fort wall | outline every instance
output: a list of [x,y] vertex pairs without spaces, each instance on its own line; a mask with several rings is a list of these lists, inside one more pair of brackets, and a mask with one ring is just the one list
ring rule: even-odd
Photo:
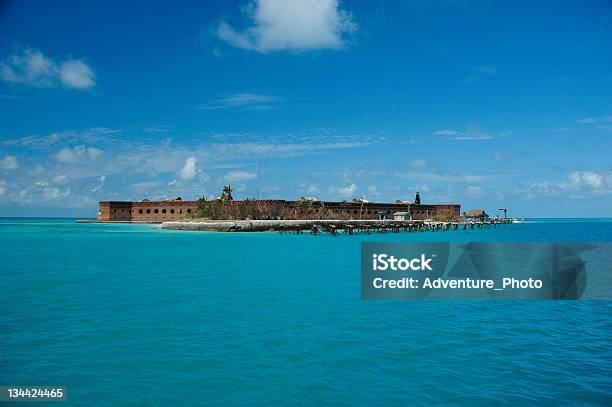
[[[302,220],[327,218],[365,220],[388,219],[393,219],[394,212],[409,212],[412,219],[417,220],[431,219],[437,216],[447,218],[460,219],[460,204],[436,204],[388,203],[319,201],[309,202],[278,200],[250,200],[246,201],[234,200],[222,204],[230,208],[238,208],[242,206],[255,205],[261,212],[269,214],[268,219],[282,218]],[[195,216],[198,206],[198,201],[177,200],[159,201],[142,200],[144,201],[101,201],[97,221],[154,222],[175,221]]]

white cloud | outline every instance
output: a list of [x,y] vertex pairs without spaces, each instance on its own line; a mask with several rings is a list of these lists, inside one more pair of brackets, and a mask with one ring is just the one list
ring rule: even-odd
[[482,131],[478,126],[474,125],[469,125],[465,132],[454,130],[449,129],[443,130],[437,130],[433,132],[434,135],[458,141],[465,141],[488,140],[501,137],[506,137],[511,135],[513,133],[510,131],[504,131],[497,133],[493,134]]
[[71,193],[71,189],[67,188],[63,190],[56,187],[49,186],[45,186],[44,188],[43,186],[43,195],[45,199],[50,200],[57,200],[62,199],[68,197]]
[[243,171],[234,171],[227,173],[224,177],[225,180],[230,181],[243,181],[255,179],[257,176],[257,174]]
[[61,81],[65,86],[80,89],[87,89],[93,87],[95,84],[95,74],[91,68],[81,60],[69,60],[62,63],[60,67],[60,77]]
[[273,109],[274,105],[279,99],[275,96],[251,93],[237,93],[229,96],[213,100],[205,104],[199,105],[198,108],[208,110],[214,110],[230,108],[240,108],[244,110],[260,111]]
[[442,172],[438,173],[416,172],[394,172],[389,174],[395,177],[406,178],[410,178],[435,182],[441,181],[442,182],[479,182],[491,179],[511,176],[511,174],[466,174]]
[[38,180],[33,185],[23,189],[19,193],[19,199],[25,202],[37,202],[42,203],[57,202],[68,197],[71,193],[71,188],[69,187],[62,189],[52,185],[47,180]]
[[437,136],[457,136],[463,134],[459,132],[454,130],[435,130],[433,134]]
[[196,162],[197,162],[196,158],[192,156],[192,157],[187,158],[187,159],[183,167],[179,172],[179,176],[184,180],[192,180],[195,178],[196,174]]
[[273,108],[273,104],[279,100],[276,96],[266,95],[262,95],[255,93],[235,93],[235,94],[220,98],[198,106],[199,109],[211,110],[235,108],[241,108],[245,110],[269,110]]
[[172,128],[172,126],[168,125],[159,125],[161,126],[157,126],[146,128],[144,131],[148,133],[168,133]]
[[4,180],[0,180],[0,196],[3,196],[5,194],[6,190],[6,182]]
[[547,181],[541,181],[533,182],[526,191],[531,198],[536,195],[557,196],[566,196],[570,198],[577,199],[588,197],[589,194],[600,195],[612,194],[612,173],[607,172],[579,171],[575,171],[568,174],[567,179],[561,182]]
[[69,59],[61,62],[57,62],[45,56],[41,51],[31,48],[27,48],[18,53],[14,54],[0,63],[0,76],[5,82],[18,83],[38,87],[53,87],[60,84],[68,88],[83,89],[89,89],[95,85],[95,74],[91,68],[83,61],[78,59]]
[[[56,155],[56,159],[61,162],[66,162],[66,163],[74,161],[75,153],[74,153],[72,149],[66,147],[59,151]],[[77,156],[79,154],[77,153],[76,153]]]
[[315,194],[320,192],[319,188],[315,185],[308,185],[306,189],[306,192],[310,194]]
[[483,140],[489,140],[495,138],[495,136],[487,133],[484,133],[480,132],[482,133],[467,134],[462,136],[455,137],[455,140],[462,141]]
[[61,183],[67,180],[67,176],[64,174],[59,174],[61,175],[57,175],[52,178],[52,182],[58,184],[56,183]]
[[54,157],[59,161],[65,163],[76,163],[91,159],[92,160],[98,157],[103,151],[93,147],[87,147],[80,145],[73,148],[66,147],[60,150]]
[[423,159],[415,159],[410,161],[410,166],[418,168],[427,166],[427,161]]
[[178,180],[174,179],[170,181],[169,181],[167,185],[173,187],[171,186],[175,186],[177,182],[177,181]]
[[25,183],[25,180],[21,179],[12,185],[8,199],[16,203],[41,205],[60,206],[66,208],[73,208],[77,207],[84,208],[95,208],[97,202],[84,194],[84,190],[76,194],[72,194],[73,190],[71,186],[61,187],[53,184],[44,179],[35,182]]
[[420,184],[416,186],[416,190],[422,192],[430,192],[430,190],[431,190],[429,186],[425,184]]
[[37,135],[15,138],[0,142],[0,144],[5,145],[39,149],[46,149],[56,145],[70,145],[83,143],[92,144],[97,144],[108,143],[115,144],[116,141],[121,141],[116,138],[112,138],[121,133],[120,130],[99,127],[95,127],[80,131],[76,131],[70,130],[53,133],[43,136]]
[[96,148],[90,147],[87,148],[87,153],[90,158],[94,159],[99,156],[102,152],[102,151]]
[[135,191],[135,193],[141,194],[145,194],[148,193],[157,188],[161,185],[161,181],[157,181],[153,180],[155,181],[147,181],[136,183],[131,184],[131,188]]
[[378,201],[380,194],[376,185],[369,185],[366,190],[369,197],[374,198]]
[[476,195],[476,196],[480,195],[482,191],[480,186],[470,185],[469,187],[468,185],[467,192],[471,195]]
[[21,54],[14,54],[0,64],[0,75],[6,82],[23,83],[34,86],[43,87],[49,87],[55,85],[57,73],[57,68],[54,62],[43,55],[40,51],[32,49],[24,49]]
[[217,34],[219,38],[234,46],[263,53],[286,50],[297,51],[305,51],[319,49],[339,49],[345,45],[345,37],[356,30],[357,26],[353,21],[350,13],[340,8],[338,0],[255,0],[244,7],[244,11],[251,22],[250,26],[240,30],[235,29],[226,22],[222,22],[217,28]]
[[98,183],[95,187],[91,189],[91,192],[95,193],[103,187],[106,179],[106,176],[103,175],[97,178],[98,182]]
[[343,141],[331,143],[322,143],[302,142],[294,143],[286,138],[285,143],[281,142],[244,142],[217,144],[210,145],[211,151],[214,151],[214,156],[227,158],[254,157],[288,157],[309,154],[319,153],[333,150],[366,147],[373,143],[366,141]]
[[336,193],[342,197],[352,197],[355,193],[357,190],[357,186],[353,183],[348,186],[344,187],[340,187],[333,190],[331,191]]
[[13,170],[18,168],[18,164],[15,156],[6,155],[1,161],[0,159],[0,167],[5,170]]
[[612,115],[607,115],[609,116],[589,117],[588,117],[578,120],[578,123],[585,124],[593,124],[608,123],[612,123]]
[[552,193],[554,189],[556,189],[554,185],[547,181],[536,181],[538,182],[534,182],[529,186],[529,190],[530,196],[533,196],[533,192],[545,194],[547,195]]
[[579,188],[584,187],[588,187],[596,189],[602,188],[604,185],[604,175],[595,173],[590,171],[576,171],[571,173],[568,177],[571,185],[575,186]]

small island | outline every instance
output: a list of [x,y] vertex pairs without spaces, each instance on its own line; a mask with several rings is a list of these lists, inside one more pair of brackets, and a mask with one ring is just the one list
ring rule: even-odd
[[145,223],[162,223],[162,229],[181,230],[228,231],[275,231],[300,233],[307,230],[313,233],[326,232],[334,234],[340,232],[351,234],[358,232],[368,233],[372,232],[464,229],[512,222],[507,218],[490,218],[483,210],[467,211],[462,218],[459,204],[421,204],[421,194],[417,191],[413,201],[399,199],[391,203],[370,202],[362,198],[356,198],[349,201],[324,201],[309,197],[302,197],[294,201],[279,199],[254,199],[234,200],[231,185],[226,185],[219,197],[212,199],[184,200],[180,197],[157,201],[145,199],[138,201],[101,201],[96,222]]

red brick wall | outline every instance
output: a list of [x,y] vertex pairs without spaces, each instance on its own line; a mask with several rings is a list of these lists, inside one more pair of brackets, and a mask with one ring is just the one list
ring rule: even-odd
[[147,201],[141,202],[103,201],[99,203],[100,205],[100,212],[98,216],[98,220],[103,221],[132,221],[155,222],[160,222],[172,220],[178,220],[195,212],[197,205],[197,201]]
[[134,202],[131,209],[131,217],[133,221],[158,222],[177,220],[180,220],[181,218],[195,214],[197,207],[197,201],[147,201],[143,202]]
[[108,202],[100,202],[100,208],[99,212],[97,216],[97,220],[102,221],[109,221],[111,220],[110,207],[110,203]]
[[[375,203],[326,202],[322,203],[318,202],[311,205],[299,206],[293,201],[272,200],[266,201],[261,200],[258,204],[264,207],[268,205],[274,206],[285,205],[289,209],[285,212],[285,216],[290,216],[295,219],[319,219],[322,213],[326,210],[336,215],[334,217],[345,219],[379,219],[379,213],[382,212],[386,214],[387,219],[393,219],[394,212],[401,211],[410,211],[413,220],[424,220],[435,216],[454,217],[458,218],[460,214],[460,205],[455,204],[427,205]],[[111,201],[100,201],[99,221],[128,221],[159,222],[177,220],[194,215],[197,209],[197,201],[145,201],[133,202]],[[232,205],[240,205],[242,201],[233,201]]]
[[131,202],[108,201],[100,202],[100,213],[98,216],[98,220],[105,221],[131,221]]
[[439,216],[450,217],[459,219],[460,217],[460,205],[456,204],[436,204],[435,207],[436,214]]

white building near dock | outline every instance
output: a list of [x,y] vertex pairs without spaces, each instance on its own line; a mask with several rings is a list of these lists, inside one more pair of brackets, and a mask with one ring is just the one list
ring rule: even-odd
[[399,220],[403,221],[407,220],[411,220],[411,217],[410,212],[400,211],[402,212],[394,212],[394,215],[393,213],[394,220]]

